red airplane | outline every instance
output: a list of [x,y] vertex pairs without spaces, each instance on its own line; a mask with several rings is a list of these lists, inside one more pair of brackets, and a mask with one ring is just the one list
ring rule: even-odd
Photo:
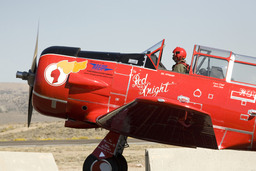
[[27,72],[17,72],[17,77],[28,81],[30,88],[28,116],[28,125],[30,125],[33,108],[44,115],[66,119],[65,123],[66,127],[87,129],[101,127],[110,131],[93,152],[86,159],[83,166],[83,170],[99,170],[103,167],[110,170],[127,170],[127,163],[122,153],[126,145],[128,136],[144,140],[174,145],[190,147],[200,147],[214,149],[231,149],[256,150],[255,124],[256,108],[255,104],[256,98],[256,58],[236,54],[230,51],[221,50],[198,45],[194,47],[189,73],[183,74],[167,70],[161,62],[164,44],[164,39],[143,53],[119,53],[84,51],[79,48],[55,46],[44,49],[37,66],[37,42],[31,69]]

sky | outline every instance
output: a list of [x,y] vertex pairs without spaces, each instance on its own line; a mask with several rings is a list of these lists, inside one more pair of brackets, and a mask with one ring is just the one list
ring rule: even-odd
[[222,49],[230,50],[236,53],[256,57],[256,0],[250,0],[153,0],[71,0],[4,0],[0,0],[0,7],[0,82],[24,82],[16,77],[16,71],[28,71],[31,66],[35,46],[38,23],[39,23],[39,42],[38,50],[39,56],[44,49],[50,46],[66,46],[79,47],[83,50],[128,53],[138,53],[142,52],[165,38],[165,47],[162,61],[169,70],[174,63],[172,60],[172,50],[177,46],[185,48],[187,52],[187,61],[190,65],[193,48],[195,44]]

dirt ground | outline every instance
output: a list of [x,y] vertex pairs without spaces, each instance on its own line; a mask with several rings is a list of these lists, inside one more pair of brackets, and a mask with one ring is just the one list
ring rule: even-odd
[[[30,152],[52,153],[55,159],[57,165],[59,169],[59,171],[80,171],[82,170],[82,166],[85,159],[94,149],[97,145],[75,145],[77,146],[71,145],[73,146],[50,146],[28,147],[0,147],[0,151],[9,151]],[[132,144],[129,148],[125,149],[123,154],[127,161],[128,165],[129,171],[144,171],[145,169],[145,149],[148,148],[157,148],[166,147],[165,145],[157,144],[151,144],[147,145],[139,144],[141,145],[136,145]]]
[[[27,128],[26,124],[22,123],[14,124],[15,123],[1,124],[0,127],[0,141],[23,141],[36,140],[40,141],[47,140],[64,140],[87,139],[102,139],[106,135],[107,131],[102,129],[94,129],[86,130],[66,128],[63,126],[65,122],[61,121],[55,121],[53,122],[32,122],[31,127]],[[29,152],[33,152],[52,153],[55,159],[57,165],[60,171],[81,171],[83,163],[85,159],[95,148],[97,144],[90,145],[83,144],[79,145],[70,145],[48,146],[31,146],[27,147],[23,146],[17,147],[0,147],[0,151],[10,151]],[[153,143],[147,143],[143,144],[130,144],[130,147],[125,149],[123,154],[127,161],[129,169],[129,171],[145,171],[145,149],[150,148],[162,148],[171,147],[171,146]]]

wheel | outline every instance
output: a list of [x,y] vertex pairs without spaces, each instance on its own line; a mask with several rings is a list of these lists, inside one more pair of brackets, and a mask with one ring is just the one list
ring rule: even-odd
[[83,167],[83,171],[120,171],[118,162],[116,158],[116,157],[107,158],[107,159],[98,160],[95,156],[91,154],[91,155],[88,156],[84,162]]
[[84,162],[83,167],[83,171],[90,171],[91,170],[91,166],[95,161],[99,161],[98,160],[95,156],[91,154],[91,155],[88,156]]
[[119,170],[122,171],[127,171],[128,169],[127,161],[126,161],[125,157],[121,154],[117,154],[116,159],[118,163],[119,167]]

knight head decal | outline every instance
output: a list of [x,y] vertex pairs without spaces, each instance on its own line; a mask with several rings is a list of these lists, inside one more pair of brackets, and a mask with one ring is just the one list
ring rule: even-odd
[[70,73],[77,73],[81,70],[82,70],[86,69],[88,60],[82,62],[78,62],[74,61],[70,62],[68,60],[64,60],[57,63],[53,63],[47,66],[44,73],[45,81],[46,79],[47,83],[53,86],[58,86],[62,85],[66,82],[67,78]]
[[60,73],[59,69],[56,69],[52,71],[51,74],[52,79],[53,77],[53,83],[52,81],[53,84],[58,82],[58,79],[60,75]]

